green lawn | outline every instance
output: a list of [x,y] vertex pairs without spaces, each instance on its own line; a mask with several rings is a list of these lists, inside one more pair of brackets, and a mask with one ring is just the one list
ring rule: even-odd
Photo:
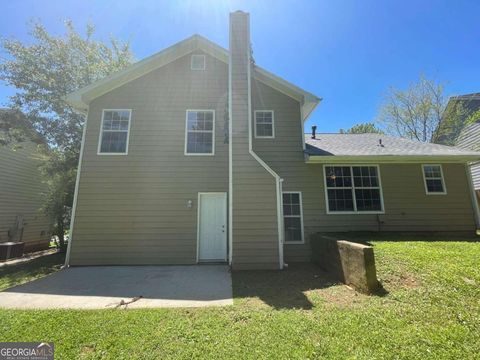
[[[346,359],[471,359],[480,357],[480,243],[443,241],[433,242],[414,241],[406,242],[402,238],[395,241],[371,241],[375,248],[378,275],[386,291],[380,296],[364,296],[326,279],[323,273],[313,265],[291,266],[283,272],[246,272],[233,274],[235,306],[222,308],[188,309],[68,311],[0,311],[0,341],[54,341],[58,359],[190,359],[195,358],[230,359],[305,359],[309,358]],[[9,281],[4,282],[5,271],[0,269],[1,287],[21,280],[25,270],[8,270]],[[37,272],[35,276],[48,271],[44,269]],[[28,271],[34,271],[31,263]]]

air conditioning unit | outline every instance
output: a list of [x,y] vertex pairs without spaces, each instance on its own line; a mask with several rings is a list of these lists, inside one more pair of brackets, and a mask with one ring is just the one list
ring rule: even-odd
[[23,254],[25,242],[6,242],[4,243],[0,243],[0,261],[5,261],[11,259],[21,257]]

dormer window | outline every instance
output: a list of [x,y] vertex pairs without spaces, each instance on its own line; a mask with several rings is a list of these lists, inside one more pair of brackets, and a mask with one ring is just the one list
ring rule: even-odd
[[191,56],[191,70],[205,70],[205,64],[206,58],[205,60],[205,55],[200,55],[196,54]]

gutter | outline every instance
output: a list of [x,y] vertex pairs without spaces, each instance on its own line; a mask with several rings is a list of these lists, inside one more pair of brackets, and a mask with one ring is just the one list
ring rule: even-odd
[[[283,211],[282,196],[282,187],[283,179],[270,167],[254,152],[252,144],[252,116],[251,93],[251,51],[248,51],[247,57],[248,57],[247,61],[248,67],[247,66],[248,86],[248,120],[249,142],[249,152],[252,157],[275,178],[276,183],[277,203],[277,225],[278,229],[279,269],[284,269],[284,253],[283,249],[284,237]],[[230,70],[231,66],[229,66]]]
[[358,155],[360,156],[350,155],[346,156],[342,155],[337,156],[335,155],[312,155],[305,152],[305,163],[310,164],[321,163],[421,163],[430,162],[453,163],[465,163],[475,161],[480,161],[480,156],[476,155],[396,155]]

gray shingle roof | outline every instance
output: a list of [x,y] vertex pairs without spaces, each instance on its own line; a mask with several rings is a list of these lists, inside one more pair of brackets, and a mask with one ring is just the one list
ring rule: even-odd
[[[305,135],[306,148],[305,152],[310,155],[319,156],[391,156],[395,155],[400,156],[470,156],[480,156],[480,152],[442,145],[415,141],[381,134],[329,134],[321,133],[316,135],[316,139],[312,139],[310,134]],[[381,138],[381,145],[379,141]]]

